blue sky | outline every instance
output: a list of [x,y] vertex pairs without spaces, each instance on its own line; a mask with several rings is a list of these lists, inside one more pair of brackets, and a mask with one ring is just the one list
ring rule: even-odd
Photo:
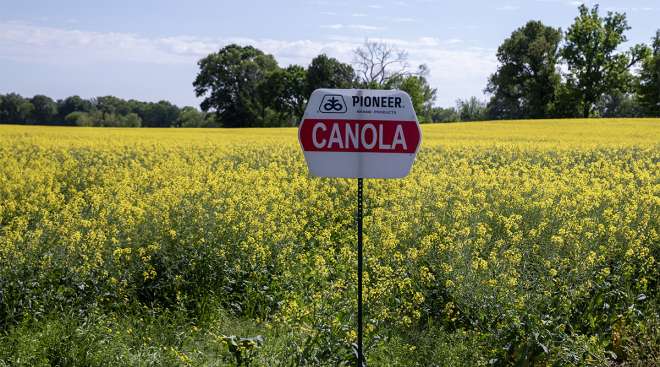
[[[123,1],[63,0],[58,1],[0,0],[0,94],[13,91],[29,96],[40,93],[60,98],[75,94],[88,97],[112,94],[120,97],[154,101],[166,99],[180,105],[198,105],[191,84],[197,72],[196,60],[230,43],[250,44],[274,55],[282,67],[292,63],[306,65],[322,51],[345,62],[352,62],[352,50],[366,39],[384,41],[409,53],[409,62],[413,66],[423,63],[430,67],[430,84],[438,90],[437,105],[450,106],[458,99],[476,95],[481,97],[487,78],[497,67],[495,53],[498,45],[515,29],[532,18],[565,30],[573,21],[580,1],[562,0],[468,0],[458,1],[426,0],[367,0],[363,1],[303,0],[278,1],[144,0]],[[599,0],[602,14],[609,10],[627,13],[632,29],[628,32],[629,44],[648,42],[660,25],[660,0]]]

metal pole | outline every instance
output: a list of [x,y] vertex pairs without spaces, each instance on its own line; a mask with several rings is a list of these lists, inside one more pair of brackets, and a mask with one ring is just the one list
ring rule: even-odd
[[357,294],[358,307],[357,320],[358,324],[357,337],[358,367],[364,367],[363,362],[364,360],[362,346],[363,333],[362,306],[362,290],[363,254],[363,241],[362,237],[363,223],[363,178],[358,178],[357,206],[357,218],[358,260],[357,270],[358,282],[358,296]]

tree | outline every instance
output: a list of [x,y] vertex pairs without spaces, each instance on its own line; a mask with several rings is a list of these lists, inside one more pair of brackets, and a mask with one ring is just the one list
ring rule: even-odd
[[294,126],[303,115],[307,97],[306,91],[307,87],[306,82],[306,73],[303,67],[296,65],[292,65],[284,69],[278,69],[270,74],[262,87],[267,95],[269,102],[269,106],[278,113],[278,123],[288,122]]
[[196,108],[189,106],[184,106],[180,111],[179,117],[177,120],[177,126],[182,127],[202,127],[206,126],[206,122],[204,113],[200,112]]
[[277,64],[274,58],[251,46],[243,47],[232,43],[215,53],[210,54],[198,62],[200,70],[193,84],[196,96],[204,98],[200,106],[203,111],[213,111],[218,119],[227,127],[253,126],[263,124],[266,113],[266,107],[263,100],[263,95],[259,94],[259,87],[269,74],[277,68]]
[[427,67],[421,64],[418,71],[415,75],[400,76],[396,79],[391,79],[385,87],[399,89],[405,91],[410,95],[414,108],[419,120],[425,122],[430,121],[429,113],[436,95],[436,89],[430,87],[426,78],[429,72]]
[[148,127],[169,127],[175,125],[180,113],[178,107],[167,101],[162,100],[156,103],[151,103],[139,102],[131,110],[139,115],[142,121],[142,125]]
[[486,116],[486,104],[478,99],[479,98],[473,96],[466,100],[459,99],[457,102],[457,110],[461,121],[473,121],[484,120]]
[[140,117],[135,113],[128,113],[128,114],[122,117],[120,122],[122,127],[141,127],[142,123],[142,121]]
[[66,120],[66,116],[73,112],[79,111],[80,112],[90,112],[93,108],[92,103],[76,95],[58,101],[58,118],[61,120]]
[[554,118],[567,118],[580,116],[582,113],[580,110],[580,105],[578,101],[579,97],[577,94],[579,93],[572,79],[568,79],[558,87],[556,99],[554,105],[552,114]]
[[92,103],[96,109],[103,113],[108,114],[116,114],[125,115],[131,112],[131,108],[127,101],[120,98],[113,96],[109,95],[107,96],[103,96],[93,99]]
[[407,92],[410,96],[416,113],[422,122],[427,112],[431,107],[432,103],[435,98],[436,89],[431,89],[423,76],[410,76],[405,78],[399,87],[400,90]]
[[57,114],[57,104],[51,98],[44,95],[34,95],[30,101],[34,107],[31,118],[32,122],[39,123],[46,123],[51,121]]
[[406,51],[397,49],[383,42],[371,42],[367,40],[362,46],[355,49],[353,63],[356,67],[357,73],[362,83],[364,88],[382,88],[392,80],[405,77],[407,74],[408,64]]
[[34,110],[34,107],[30,101],[15,93],[9,93],[3,97],[1,106],[0,104],[0,121],[11,123],[25,123],[32,114]]
[[652,54],[650,54],[644,59],[640,73],[639,84],[637,90],[639,97],[639,101],[645,115],[659,117],[660,115],[660,28],[652,40]]
[[644,55],[645,47],[638,45],[632,48],[628,52],[616,53],[617,48],[628,39],[623,33],[629,29],[625,14],[608,12],[605,18],[600,17],[598,13],[598,4],[590,10],[583,4],[579,8],[579,15],[566,33],[566,43],[560,52],[568,67],[567,84],[572,90],[573,103],[579,106],[583,117],[589,117],[595,105],[604,94],[613,94],[618,91],[624,93],[630,90],[632,78],[628,70],[638,62]]
[[79,111],[75,111],[68,114],[64,117],[64,121],[68,124],[78,126],[93,126],[94,123],[89,113]]
[[[88,101],[77,96],[71,96],[55,102],[51,98],[44,95],[36,95],[28,100],[15,93],[11,93],[5,96],[0,95],[0,122],[15,123],[31,122],[39,124],[54,123],[64,123],[83,126],[124,126],[128,127],[153,126],[167,127],[176,125],[179,118],[180,111],[177,106],[167,101],[160,101],[156,103],[133,100],[128,101],[114,96],[101,96]],[[149,120],[143,124],[144,119]]]
[[643,112],[638,99],[635,95],[626,93],[617,92],[616,94],[609,94],[603,95],[600,101],[596,104],[595,111],[598,117],[639,117],[643,115]]
[[306,88],[305,95],[309,97],[315,89],[324,88],[352,88],[356,79],[354,70],[351,65],[345,64],[324,54],[321,54],[314,58],[311,62],[307,70],[306,79]]
[[497,56],[500,65],[496,73],[491,75],[486,91],[493,95],[488,105],[488,111],[489,117],[497,119],[512,118],[542,118],[550,115],[560,81],[560,76],[557,71],[558,49],[562,37],[561,30],[545,26],[541,21],[530,21],[523,27],[517,29],[503,43],[498,49]]
[[113,113],[105,112],[98,110],[96,110],[89,113],[81,112],[73,112],[66,117],[67,122],[80,126],[116,127],[141,127],[141,118],[135,113],[128,113],[124,115]]
[[452,107],[448,108],[437,107],[433,107],[429,112],[429,120],[432,122],[455,122],[460,120],[460,117],[456,109]]

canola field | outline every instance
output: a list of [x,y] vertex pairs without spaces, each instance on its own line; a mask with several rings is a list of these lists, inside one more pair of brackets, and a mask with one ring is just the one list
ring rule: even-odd
[[[355,366],[356,285],[355,180],[309,178],[295,129],[132,129],[0,126],[0,366]],[[660,119],[611,119],[463,123],[423,126],[422,147],[409,177],[399,180],[365,180],[365,349],[368,366],[660,366],[660,300],[658,293],[660,249]]]

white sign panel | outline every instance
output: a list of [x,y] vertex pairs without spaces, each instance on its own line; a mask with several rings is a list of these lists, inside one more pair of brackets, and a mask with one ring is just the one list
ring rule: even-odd
[[403,91],[395,90],[328,89],[317,89],[312,94],[308,102],[299,130],[299,140],[311,174],[320,177],[365,178],[403,178],[409,173],[421,143],[421,130],[409,95]]

